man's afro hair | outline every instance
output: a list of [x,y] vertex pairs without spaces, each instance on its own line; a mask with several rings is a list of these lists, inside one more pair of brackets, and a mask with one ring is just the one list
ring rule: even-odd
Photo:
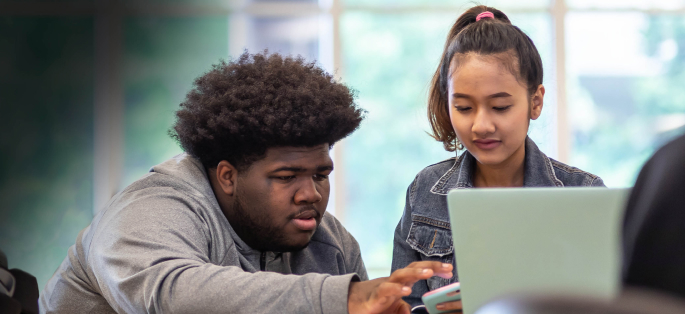
[[176,139],[187,153],[199,159],[207,169],[215,168],[221,160],[226,160],[240,170],[246,169],[255,161],[264,157],[268,147],[309,147],[327,143],[331,146],[357,129],[366,113],[354,103],[354,92],[340,83],[313,62],[307,62],[301,57],[286,57],[266,51],[250,55],[246,50],[237,60],[221,61],[209,71],[195,80],[194,86],[176,113],[176,123],[169,132],[172,138]]

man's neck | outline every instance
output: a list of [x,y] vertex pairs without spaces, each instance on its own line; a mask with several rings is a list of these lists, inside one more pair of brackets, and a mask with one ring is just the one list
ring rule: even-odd
[[484,165],[477,161],[473,179],[474,187],[522,187],[524,182],[524,177],[525,145],[523,145],[515,153],[502,163],[495,165]]

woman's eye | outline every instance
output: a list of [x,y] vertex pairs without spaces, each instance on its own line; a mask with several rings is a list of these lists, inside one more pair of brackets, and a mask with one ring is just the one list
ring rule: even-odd
[[455,105],[455,109],[459,112],[466,112],[470,110],[471,108],[472,107],[456,106]]
[[509,105],[505,106],[501,106],[493,107],[494,110],[499,111],[505,111],[511,107],[513,105]]

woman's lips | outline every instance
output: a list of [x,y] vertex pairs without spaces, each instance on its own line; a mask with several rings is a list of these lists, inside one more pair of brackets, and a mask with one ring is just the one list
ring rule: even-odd
[[485,140],[474,140],[474,144],[480,149],[485,150],[489,150],[493,149],[497,147],[501,144],[501,141],[488,139],[483,139]]

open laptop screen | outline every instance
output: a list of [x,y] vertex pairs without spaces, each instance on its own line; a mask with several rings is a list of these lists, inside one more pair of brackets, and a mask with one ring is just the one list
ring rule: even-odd
[[532,292],[584,294],[596,297],[612,297],[618,292],[620,280],[620,224],[625,203],[629,194],[629,189],[584,188],[508,188],[504,189],[464,189],[450,191],[448,201],[456,262],[462,294],[464,313],[469,314],[492,299],[513,293],[523,293]]

